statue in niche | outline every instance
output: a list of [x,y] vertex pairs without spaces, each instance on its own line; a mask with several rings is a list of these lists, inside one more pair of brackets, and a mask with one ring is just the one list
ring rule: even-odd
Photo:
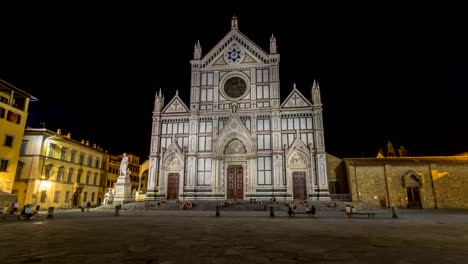
[[225,154],[243,154],[247,152],[243,143],[237,139],[234,139],[228,144],[225,150]]

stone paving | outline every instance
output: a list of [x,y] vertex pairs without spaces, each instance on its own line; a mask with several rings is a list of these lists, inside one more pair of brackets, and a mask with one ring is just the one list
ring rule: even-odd
[[122,210],[120,216],[114,216],[114,211],[93,209],[89,212],[74,210],[56,212],[53,219],[47,219],[45,214],[29,221],[8,220],[0,223],[0,263],[166,263],[361,263],[466,263],[468,259],[468,210],[399,210],[399,219],[392,219],[391,211],[386,209],[378,210],[375,220],[365,217],[348,219],[339,211],[318,212],[318,217],[299,216],[295,218],[288,218],[285,212],[277,212],[275,217],[270,217],[268,212],[257,212],[221,211],[221,217],[215,217],[215,211],[192,211]]

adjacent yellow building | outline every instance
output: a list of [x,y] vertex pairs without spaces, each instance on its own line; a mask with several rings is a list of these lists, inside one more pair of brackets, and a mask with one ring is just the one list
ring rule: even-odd
[[78,141],[71,139],[71,135],[61,135],[60,130],[55,132],[42,128],[38,129],[26,128],[24,134],[13,191],[17,195],[21,206],[28,204],[39,205],[43,208],[54,207],[69,207],[82,206],[89,203],[93,206],[102,203],[104,196],[104,181],[106,172],[107,162],[109,155],[94,144],[90,146],[89,141]]
[[29,102],[37,99],[5,81],[0,79],[0,191],[11,193],[13,189],[14,181],[17,168],[19,154],[22,146],[22,140],[27,118]]

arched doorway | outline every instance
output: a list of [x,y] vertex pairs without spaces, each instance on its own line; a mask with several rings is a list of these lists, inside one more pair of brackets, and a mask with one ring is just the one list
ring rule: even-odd
[[239,164],[239,161],[244,159],[247,152],[244,144],[239,139],[235,138],[226,144],[224,151],[225,157],[225,161],[227,165],[227,175],[226,198],[229,199],[244,199],[244,182],[243,178],[244,174],[244,170],[243,166]]

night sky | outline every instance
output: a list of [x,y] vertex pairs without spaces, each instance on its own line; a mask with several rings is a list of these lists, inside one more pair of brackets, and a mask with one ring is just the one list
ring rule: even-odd
[[323,6],[312,4],[291,7],[277,6],[264,9],[250,3],[232,2],[223,6],[199,3],[187,5],[182,2],[160,7],[155,1],[152,6],[109,5],[104,7],[88,6],[52,6],[4,7],[2,13],[0,49],[0,78],[37,97],[39,101],[31,104],[28,126],[41,127],[41,122],[45,122],[47,128],[54,131],[60,128],[63,134],[70,132],[75,140],[87,139],[114,154],[135,153],[144,159],[149,155],[152,112],[155,92],[161,88],[167,104],[178,89],[187,106],[189,104],[190,64],[194,43],[200,39],[204,56],[230,29],[230,19],[235,14],[239,19],[239,30],[265,50],[269,52],[269,37],[275,33],[280,60],[281,99],[285,99],[294,85],[309,99],[314,78],[320,81],[324,113],[325,140],[327,152],[340,158],[361,157],[375,157],[379,148],[385,148],[387,141],[391,141],[396,149],[402,145],[413,155],[450,155],[468,151],[468,51],[468,41],[464,9],[456,6],[377,6],[373,5]]

